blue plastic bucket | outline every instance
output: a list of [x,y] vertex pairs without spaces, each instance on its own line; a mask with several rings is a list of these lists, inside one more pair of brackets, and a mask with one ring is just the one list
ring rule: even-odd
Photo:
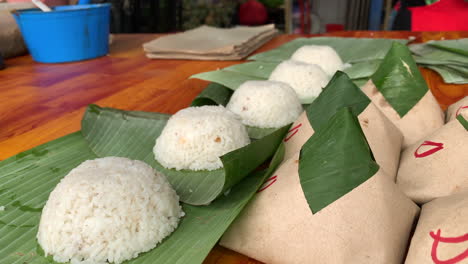
[[56,63],[77,61],[95,58],[101,56],[108,54],[109,42],[110,4],[91,4],[87,5],[56,6],[51,12],[44,12],[37,9],[16,10],[13,14],[20,29],[29,51],[35,61],[45,63]]

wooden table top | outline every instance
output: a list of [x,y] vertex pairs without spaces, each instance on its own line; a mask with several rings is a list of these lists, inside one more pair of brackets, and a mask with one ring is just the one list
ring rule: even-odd
[[[172,114],[185,107],[206,87],[208,82],[187,78],[194,74],[226,67],[244,61],[228,61],[149,60],[145,57],[141,44],[159,36],[154,34],[116,35],[110,50],[110,55],[89,61],[61,64],[42,64],[33,62],[29,55],[6,60],[7,68],[0,73],[0,161],[18,153],[73,132],[80,130],[80,121],[86,106],[90,103],[127,110],[153,111]],[[424,42],[430,40],[468,38],[468,32],[387,32],[349,31],[324,34],[330,36],[390,38],[401,38],[416,37],[416,42]],[[441,77],[430,70],[422,69],[422,73],[442,107],[446,108],[450,104],[468,94],[468,85],[452,85],[443,83]],[[204,263],[260,263],[254,260],[218,246],[212,250]],[[301,35],[280,35],[262,47],[257,52],[267,51]]]

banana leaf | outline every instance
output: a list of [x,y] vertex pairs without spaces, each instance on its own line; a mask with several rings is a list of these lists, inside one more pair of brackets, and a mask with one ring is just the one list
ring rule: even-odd
[[328,122],[317,130],[304,145],[301,150],[299,164],[299,174],[301,186],[312,213],[316,213],[327,206],[340,198],[373,176],[378,171],[379,167],[374,160],[370,149],[356,117],[349,108],[341,108]]
[[190,79],[194,78],[208,81],[220,84],[233,90],[235,90],[243,83],[250,80],[265,80],[262,78],[256,77],[235,72],[229,71],[219,70],[215,70],[217,71],[205,72],[197,74],[191,76]]
[[433,59],[416,55],[414,56],[413,56],[415,60],[418,64],[427,65],[453,65],[460,66],[462,67],[468,65],[465,63],[453,61],[450,61],[438,59]]
[[221,105],[226,106],[230,99],[234,91],[222,85],[215,83],[211,83],[192,101],[191,106],[215,105]]
[[344,107],[348,107],[353,114],[357,116],[364,111],[371,101],[352,81],[344,72],[337,72],[314,102],[307,107],[305,111],[308,119],[312,127],[316,130],[320,129],[322,126],[326,125],[331,118]]
[[467,84],[468,82],[468,75],[465,74],[450,67],[442,65],[426,65],[423,67],[426,67],[435,71],[440,74],[443,79],[445,83],[458,84]]
[[426,43],[421,44],[415,44],[409,45],[411,52],[425,59],[427,64],[433,64],[431,63],[427,63],[431,60],[437,63],[445,62],[446,63],[454,63],[464,65],[468,65],[468,56],[462,55],[461,54],[437,48]]
[[350,79],[356,79],[354,80],[360,79],[369,78],[372,74],[376,72],[382,61],[383,60],[368,60],[370,61],[359,62],[351,65],[351,67],[346,68],[342,71],[347,74]]
[[361,88],[369,81],[369,78],[361,78],[363,79],[358,79],[352,80],[355,85]]
[[385,98],[401,117],[405,116],[407,112],[413,108],[426,93],[428,89],[427,85],[418,68],[408,48],[402,44],[394,42],[377,71],[371,77],[372,81]]
[[448,64],[444,66],[446,66],[446,67],[451,69],[457,71],[462,74],[466,77],[468,76],[468,65],[463,66],[452,64]]
[[[195,78],[220,84],[218,87],[223,86],[235,90],[243,83],[250,80],[267,80],[274,69],[280,62],[267,62],[255,61],[253,62],[249,62],[232,66],[219,70],[195,74],[189,78]],[[359,81],[364,79],[367,80],[377,69],[380,65],[382,60],[370,60],[372,61],[358,62],[343,70],[351,79],[355,79]],[[218,97],[214,92],[210,92],[209,97],[213,93]],[[200,97],[207,97],[205,95],[200,94]],[[213,102],[206,101],[208,105]],[[198,100],[198,99],[195,105],[199,105]]]
[[468,56],[468,38],[451,40],[431,41],[426,44],[452,52],[458,53],[462,55]]
[[465,119],[463,115],[461,115],[461,114],[457,116],[457,119],[468,132],[468,120]]
[[156,139],[160,134],[170,116],[164,114],[129,111],[124,111],[91,105],[87,110],[82,121],[82,133],[93,151],[100,156],[120,156],[144,161],[166,176],[178,194],[182,202],[194,205],[205,205],[210,203],[254,170],[274,154],[283,137],[287,132],[289,125],[279,129],[269,135],[246,146],[226,154],[221,157],[224,167],[220,169],[209,171],[197,171],[166,169],[154,159],[153,148]]
[[268,80],[271,74],[276,67],[280,62],[272,62],[252,61],[254,62],[249,62],[235,65],[221,69],[224,71],[234,72],[249,76],[254,76],[252,77],[260,78],[266,80]]
[[[36,240],[36,235],[41,211],[50,193],[58,182],[73,168],[85,160],[103,157],[95,150],[117,153],[125,157],[146,156],[138,153],[138,149],[134,148],[132,141],[142,141],[141,146],[145,144],[150,146],[154,144],[154,138],[143,133],[127,137],[130,130],[121,129],[119,133],[109,133],[115,126],[102,127],[94,123],[92,135],[101,135],[98,141],[89,142],[80,132],[74,133],[19,154],[4,161],[0,162],[0,204],[5,207],[5,211],[0,212],[0,258],[2,263],[53,263],[50,259],[43,256]],[[278,165],[284,153],[279,147],[268,170],[254,173],[230,189],[209,205],[203,206],[182,205],[186,215],[181,221],[177,230],[166,239],[155,249],[141,255],[137,258],[125,263],[201,263],[208,253],[230,224],[262,184]],[[135,119],[145,119],[158,127],[166,119],[167,115],[139,112],[128,112],[91,106],[87,111],[106,119],[113,117],[124,120],[127,124],[131,123],[136,125],[135,131],[139,131],[142,127],[140,123],[135,123]],[[128,143],[113,139],[116,136],[125,137]],[[153,133],[157,128],[149,128],[148,133]],[[120,146],[110,146],[119,141]],[[111,120],[101,120],[106,123]],[[140,151],[147,151],[146,147]]]
[[289,42],[275,49],[254,55],[248,58],[250,60],[270,62],[280,62],[289,59],[297,49],[305,45],[327,45],[333,47],[345,63],[351,63],[379,59],[383,59],[390,48],[393,42],[398,42],[404,44],[408,43],[408,40],[402,39],[382,39],[360,38],[327,37],[326,37],[313,37],[309,38],[299,38]]

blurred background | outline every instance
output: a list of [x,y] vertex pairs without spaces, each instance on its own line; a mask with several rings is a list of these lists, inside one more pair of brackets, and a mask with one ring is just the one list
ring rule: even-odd
[[[92,0],[93,4],[107,2],[112,4],[111,33],[160,33],[184,31],[205,24],[221,27],[230,27],[236,25],[258,25],[270,23],[274,23],[278,29],[286,33],[319,33],[346,30],[467,30],[468,24],[461,22],[468,13],[468,3],[464,0]],[[76,0],[43,0],[49,6],[69,4],[76,4]],[[2,2],[28,2],[28,0],[0,0]],[[421,21],[421,15],[428,18]]]
[[[468,2],[463,0],[301,0],[96,0],[92,2],[112,2],[112,14],[111,31],[115,33],[133,33],[154,32],[161,33],[187,30],[205,24],[221,27],[230,27],[236,25],[258,25],[270,23],[274,23],[278,29],[286,33],[321,33],[345,30],[412,30],[412,26],[418,30],[467,30],[467,23],[463,23],[465,15],[468,15]],[[414,12],[416,17],[422,13],[427,16],[427,21],[418,21],[419,25],[412,25],[412,16]],[[447,21],[446,16],[455,20],[459,19],[461,23]],[[427,14],[432,9],[436,9],[435,14]],[[443,25],[452,23],[446,27]]]

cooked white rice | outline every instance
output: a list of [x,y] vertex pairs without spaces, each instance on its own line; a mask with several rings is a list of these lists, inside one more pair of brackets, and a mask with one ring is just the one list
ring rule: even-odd
[[338,70],[343,70],[344,66],[343,62],[340,57],[337,53],[332,47],[324,45],[307,45],[302,47],[295,51],[291,58],[293,60],[299,61],[311,64],[315,64],[321,67],[329,76],[333,76]]
[[283,82],[289,84],[294,89],[300,100],[304,104],[310,103],[320,94],[322,90],[329,82],[330,78],[319,66],[312,64],[290,60],[286,60],[278,65],[271,74],[269,78],[270,80]]
[[222,167],[222,163],[219,157],[227,153],[251,143],[245,127],[238,116],[221,106],[202,106],[200,107],[191,107],[181,110],[172,116],[168,121],[160,136],[156,139],[156,143],[153,150],[156,160],[163,166],[167,168],[179,170],[185,169],[192,170],[214,170]]
[[62,179],[52,192],[42,212],[37,238],[46,255],[53,255],[54,260],[58,262],[85,263],[105,263],[109,262],[120,263],[126,260],[137,257],[139,253],[148,251],[153,248],[167,236],[176,229],[180,217],[184,215],[179,204],[179,198],[168,182],[164,175],[158,173],[145,163],[124,158],[114,157],[107,157],[83,162]]
[[244,124],[250,126],[264,128],[276,128],[284,126],[295,121],[303,110],[302,106],[294,90],[288,84],[275,81],[247,81],[238,88],[231,97],[227,107],[227,109],[240,116]]

